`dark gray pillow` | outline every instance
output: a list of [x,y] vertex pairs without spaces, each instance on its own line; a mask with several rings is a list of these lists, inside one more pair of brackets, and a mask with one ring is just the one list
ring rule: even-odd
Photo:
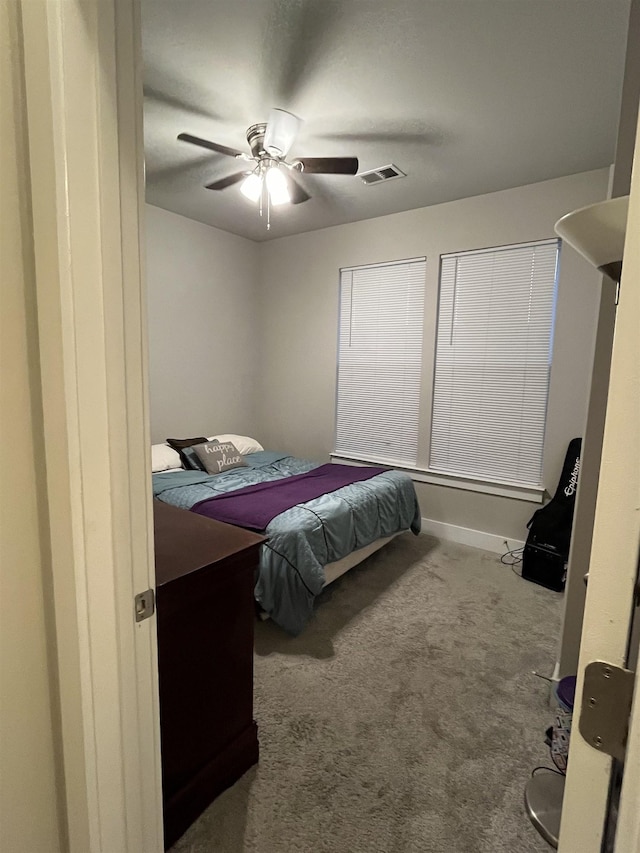
[[191,470],[198,470],[204,472],[206,471],[195,450],[194,446],[181,448],[180,454],[185,468]]
[[196,444],[193,448],[204,468],[209,474],[216,474],[239,467],[247,467],[247,463],[234,445],[230,442],[220,443],[216,441],[212,441],[197,445]]
[[[193,467],[184,451],[187,448],[207,441],[207,437],[194,437],[196,438],[178,439],[166,439],[167,444],[179,453],[183,464],[185,468],[189,468]],[[201,466],[195,466],[199,468]]]

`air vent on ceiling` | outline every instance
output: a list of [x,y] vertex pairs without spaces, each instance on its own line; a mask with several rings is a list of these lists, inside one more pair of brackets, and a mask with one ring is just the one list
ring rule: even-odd
[[391,164],[364,172],[359,174],[359,176],[365,184],[370,185],[397,178],[406,177],[405,173],[393,164]]

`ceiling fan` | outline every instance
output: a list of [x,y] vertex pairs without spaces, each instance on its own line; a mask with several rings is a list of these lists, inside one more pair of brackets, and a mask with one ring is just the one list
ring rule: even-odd
[[206,185],[207,189],[222,190],[242,181],[240,189],[243,195],[254,202],[262,201],[265,189],[268,204],[275,206],[287,203],[298,204],[306,201],[311,197],[293,175],[297,173],[352,175],[357,173],[359,165],[357,157],[302,157],[288,162],[286,157],[295,139],[301,123],[300,119],[285,110],[272,109],[267,123],[259,123],[248,128],[246,136],[251,151],[251,155],[229,147],[185,133],[180,133],[177,139],[255,165]]

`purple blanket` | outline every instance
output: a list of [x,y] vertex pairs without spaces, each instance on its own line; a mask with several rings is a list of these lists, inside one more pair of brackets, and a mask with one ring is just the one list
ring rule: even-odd
[[305,473],[250,486],[200,501],[192,506],[191,510],[213,519],[258,531],[263,531],[275,516],[297,505],[337,490],[347,485],[369,479],[386,471],[386,468],[349,466],[329,463]]

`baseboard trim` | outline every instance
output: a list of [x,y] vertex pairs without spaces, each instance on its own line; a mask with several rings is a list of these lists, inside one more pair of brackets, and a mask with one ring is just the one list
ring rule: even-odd
[[[504,536],[429,519],[422,517],[422,532],[441,539],[475,547],[492,552],[501,554],[508,550],[515,550],[524,547],[524,541],[514,539]],[[509,548],[505,548],[505,539],[508,543]]]

